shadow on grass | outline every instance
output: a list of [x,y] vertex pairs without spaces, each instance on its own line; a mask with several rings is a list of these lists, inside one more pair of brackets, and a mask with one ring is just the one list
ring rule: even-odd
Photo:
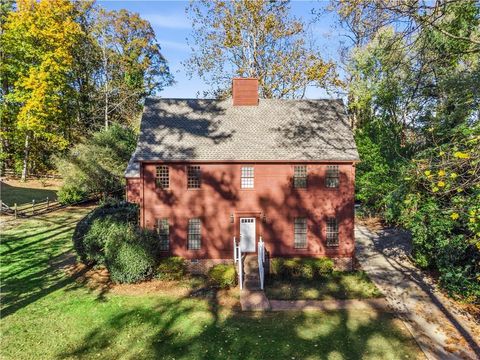
[[81,272],[72,277],[67,277],[59,268],[67,255],[71,252],[71,235],[77,220],[89,210],[87,209],[70,209],[56,215],[56,222],[63,225],[53,226],[49,216],[41,216],[35,219],[15,222],[14,226],[3,231],[0,247],[2,259],[0,268],[2,297],[1,306],[1,312],[2,318],[6,318],[17,311],[59,289],[69,286],[76,286],[76,277],[83,276]]
[[60,358],[90,358],[95,356],[132,358],[195,359],[326,359],[332,358],[351,359],[380,358],[404,358],[412,353],[404,344],[409,343],[414,348],[413,340],[394,325],[393,317],[385,314],[365,313],[352,314],[345,311],[327,312],[248,313],[222,312],[216,296],[207,303],[189,298],[175,299],[160,298],[153,308],[136,307],[116,313],[103,323],[92,330],[80,341],[80,345],[59,355]]
[[354,272],[334,272],[321,277],[318,279],[292,278],[284,279],[280,277],[274,277],[268,280],[266,290],[268,299],[285,300],[310,300],[349,299],[365,299],[382,297],[382,294],[363,271],[356,271]]
[[[27,248],[34,246],[39,243],[44,242],[56,236],[61,235],[65,233],[73,231],[76,222],[72,222],[60,226],[43,231],[18,237],[14,236],[6,236],[4,244],[5,246],[9,247],[9,249],[0,253],[0,256],[11,255],[11,254],[19,251],[23,251]],[[25,242],[21,242],[21,240],[31,237],[35,237],[35,241]],[[17,242],[22,244],[18,246],[12,247],[12,244]],[[43,237],[37,238],[40,235],[44,235]]]
[[[22,327],[32,325],[31,332],[42,337],[45,329],[39,329],[29,322],[30,314],[26,311],[17,314],[20,309],[27,310],[29,305],[48,297],[52,298],[52,293],[61,289],[62,294],[50,301],[62,301],[63,295],[71,290],[75,300],[68,311],[61,302],[57,307],[61,313],[50,313],[52,319],[46,319],[42,325],[55,331],[59,328],[58,317],[64,319],[66,327],[78,327],[79,335],[70,338],[57,349],[45,349],[40,345],[32,351],[39,353],[53,352],[53,358],[154,358],[171,359],[175,358],[202,359],[325,359],[333,357],[354,359],[373,358],[402,358],[418,351],[412,339],[396,326],[394,318],[387,314],[336,312],[241,313],[225,306],[217,290],[199,291],[198,286],[183,297],[163,294],[137,297],[122,296],[94,290],[85,293],[83,284],[76,280],[90,269],[84,268],[72,277],[67,276],[60,269],[71,248],[71,230],[68,224],[63,232],[47,218],[31,220],[7,231],[6,237],[16,237],[21,250],[13,251],[6,256],[8,262],[1,265],[3,300],[2,319],[13,320],[14,315]],[[55,222],[67,224],[75,218],[68,211],[56,216]],[[81,313],[82,305],[89,303],[92,314]],[[85,215],[84,211],[77,214],[76,218]],[[24,353],[27,358],[30,353],[27,348]],[[46,301],[45,307],[53,306]],[[32,236],[25,236],[26,230]]]
[[0,186],[1,200],[9,206],[12,207],[16,202],[18,207],[25,204],[31,204],[33,200],[38,201],[44,201],[48,197],[51,202],[57,199],[57,192],[53,190],[33,188],[13,186],[3,182],[0,182]]

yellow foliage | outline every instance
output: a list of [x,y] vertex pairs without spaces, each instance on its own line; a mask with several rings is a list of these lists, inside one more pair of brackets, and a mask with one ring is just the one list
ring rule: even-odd
[[[82,33],[80,26],[74,21],[74,5],[69,0],[17,0],[17,10],[10,12],[6,20],[2,39],[5,52],[23,57],[23,62],[16,75],[14,91],[8,95],[12,101],[23,104],[17,116],[17,126],[20,131],[32,131],[35,137],[45,139],[52,145],[61,148],[65,147],[68,142],[63,136],[63,132],[57,129],[64,110],[62,94],[68,85],[67,77],[73,65],[73,54],[78,38]],[[21,51],[20,56],[16,53]]]
[[470,157],[471,156],[467,153],[458,151],[453,154],[454,156],[455,157],[461,159],[469,159]]

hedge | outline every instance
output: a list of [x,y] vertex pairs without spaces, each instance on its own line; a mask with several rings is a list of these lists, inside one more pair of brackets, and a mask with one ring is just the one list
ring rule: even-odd
[[328,258],[274,258],[270,260],[270,264],[271,276],[283,278],[296,278],[315,279],[332,273],[334,265],[333,260]]
[[222,288],[227,288],[235,286],[237,282],[237,278],[236,271],[234,265],[228,264],[218,264],[211,268],[208,273],[208,277],[211,283],[215,286]]
[[186,264],[184,259],[180,257],[169,257],[161,260],[156,268],[155,275],[156,278],[164,280],[179,280],[183,278],[186,272]]

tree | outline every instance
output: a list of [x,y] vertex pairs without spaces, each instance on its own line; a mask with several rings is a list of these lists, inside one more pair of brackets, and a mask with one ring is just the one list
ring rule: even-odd
[[55,161],[64,181],[59,193],[59,200],[64,203],[71,203],[81,200],[90,195],[101,193],[105,195],[122,190],[124,185],[124,173],[131,155],[135,149],[136,143],[136,136],[133,130],[114,124],[106,128],[94,133],[82,143],[75,145],[66,156],[58,157]]
[[2,24],[0,56],[2,60],[0,66],[1,100],[0,114],[2,118],[0,133],[2,149],[0,159],[2,167],[13,167],[15,171],[21,170],[23,180],[29,171],[43,172],[52,168],[51,156],[64,153],[69,145],[80,140],[87,134],[114,123],[136,127],[143,97],[157,92],[172,83],[173,79],[150,24],[135,14],[125,10],[115,11],[106,11],[95,5],[95,1],[65,0],[20,0],[15,7],[12,2],[2,3],[0,20]]
[[5,30],[2,36],[3,50],[5,54],[5,69],[7,73],[6,78],[14,80],[12,91],[5,96],[7,103],[18,109],[16,116],[16,130],[23,141],[23,155],[22,180],[26,179],[29,159],[36,156],[41,142],[48,142],[50,148],[62,150],[68,143],[68,134],[64,131],[69,125],[68,111],[65,100],[71,92],[68,78],[72,68],[73,60],[72,54],[78,37],[81,33],[81,28],[73,21],[73,5],[65,0],[56,0],[39,2],[31,0],[19,0],[17,4],[17,10],[10,13],[5,23]]
[[[1,141],[0,146],[0,163],[4,163],[9,160],[10,160],[8,155],[12,150],[14,139],[14,134],[11,130],[13,127],[13,123],[14,115],[9,107],[7,105],[6,96],[11,92],[13,79],[8,78],[7,65],[7,55],[5,52],[4,46],[0,46],[0,85],[1,83],[0,92],[0,137]],[[0,41],[3,41],[5,26],[9,13],[14,10],[14,0],[9,0],[0,2]]]
[[441,285],[453,295],[469,302],[478,302],[480,298],[480,246],[478,229],[480,201],[478,178],[480,126],[480,57],[479,36],[480,8],[476,1],[446,1],[424,2],[403,0],[396,2],[361,0],[348,0],[335,4],[341,19],[349,29],[354,29],[354,39],[347,55],[349,112],[355,120],[355,133],[361,160],[357,174],[357,194],[366,209],[381,216],[389,222],[405,227],[413,234],[413,256],[418,265],[438,270]]
[[290,15],[288,1],[276,2],[260,0],[228,1],[214,0],[192,1],[187,10],[193,24],[192,47],[193,54],[186,63],[186,67],[190,74],[196,73],[211,86],[214,94],[225,95],[230,91],[232,77],[258,77],[260,95],[266,98],[303,98],[307,85],[313,85],[324,87],[339,84],[333,63],[323,60],[316,49],[308,43],[305,25],[301,20]]
[[97,108],[97,116],[102,113],[105,127],[111,122],[126,123],[132,123],[141,109],[140,100],[146,96],[159,91],[173,83],[173,78],[170,72],[165,59],[160,51],[160,46],[156,40],[155,34],[148,21],[141,19],[139,15],[126,10],[114,11],[105,11],[98,8],[96,16],[96,21],[92,30],[97,43],[99,58],[99,66],[96,78],[97,87],[100,98],[96,99],[98,104],[102,104],[101,109]]

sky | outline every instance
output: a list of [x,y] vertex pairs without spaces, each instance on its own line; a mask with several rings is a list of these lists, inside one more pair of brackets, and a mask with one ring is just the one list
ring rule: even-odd
[[[185,68],[182,64],[190,55],[190,49],[186,41],[192,31],[191,23],[184,12],[188,1],[162,1],[158,0],[142,1],[129,0],[125,1],[113,0],[101,0],[97,3],[107,9],[113,10],[126,9],[130,11],[139,13],[141,17],[149,21],[155,32],[163,54],[167,60],[171,71],[175,78],[175,85],[165,88],[159,95],[168,98],[194,98],[210,88],[198,77],[188,78]],[[310,30],[315,39],[324,59],[330,59],[337,60],[340,43],[344,38],[336,23],[336,18],[331,12],[322,16],[319,21],[311,26]],[[311,10],[314,8],[318,9],[327,7],[328,1],[292,1],[291,10],[293,15],[303,18],[307,24],[312,18]],[[314,99],[337,96],[328,94],[323,90],[312,86],[307,89],[306,98]]]

